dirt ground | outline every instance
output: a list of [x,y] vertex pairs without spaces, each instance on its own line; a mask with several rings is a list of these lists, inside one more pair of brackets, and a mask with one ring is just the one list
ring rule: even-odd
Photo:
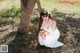
[[36,34],[37,30],[36,29],[35,31],[36,27],[32,26],[27,34],[23,34],[25,35],[17,33],[17,31],[10,31],[12,32],[8,31],[11,27],[10,25],[6,25],[3,27],[1,28],[5,29],[6,27],[6,30],[2,31],[0,31],[0,35],[2,32],[2,34],[7,31],[8,32],[10,33],[5,34],[4,38],[0,40],[0,44],[8,44],[9,48],[9,53],[80,53],[80,47],[79,49],[80,45],[80,29],[79,31],[80,27],[79,29],[80,25],[80,20],[79,22],[80,19],[68,18],[64,18],[66,19],[58,19],[56,20],[58,24],[58,27],[61,33],[61,38],[60,36],[59,41],[63,42],[65,45],[57,48],[49,48],[42,46],[39,45],[37,39],[38,41],[37,37],[38,37]]

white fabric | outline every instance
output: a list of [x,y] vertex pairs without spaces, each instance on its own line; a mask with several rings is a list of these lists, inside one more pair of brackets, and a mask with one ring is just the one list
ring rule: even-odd
[[46,36],[45,40],[44,41],[40,35],[40,32],[38,38],[40,45],[43,45],[47,47],[54,48],[64,45],[64,44],[58,41],[59,37],[60,37],[60,33],[58,29],[53,30],[55,31],[50,30],[46,30],[51,33],[50,34]]

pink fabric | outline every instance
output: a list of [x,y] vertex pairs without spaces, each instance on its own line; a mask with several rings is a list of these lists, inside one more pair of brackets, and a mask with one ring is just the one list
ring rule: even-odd
[[42,32],[41,30],[40,35],[41,36],[44,41],[46,37],[46,35],[43,30]]

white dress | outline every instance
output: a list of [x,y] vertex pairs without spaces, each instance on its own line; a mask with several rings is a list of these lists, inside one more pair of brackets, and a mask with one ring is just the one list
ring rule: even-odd
[[58,29],[58,28],[53,31],[54,30],[48,29],[48,30],[44,28],[42,29],[45,29],[48,33],[49,31],[49,34],[45,36],[42,37],[40,34],[42,32],[39,32],[38,39],[38,40],[41,46],[42,45],[43,45],[47,47],[54,48],[61,46],[65,45],[64,44],[58,41],[59,37],[60,37],[60,33]]

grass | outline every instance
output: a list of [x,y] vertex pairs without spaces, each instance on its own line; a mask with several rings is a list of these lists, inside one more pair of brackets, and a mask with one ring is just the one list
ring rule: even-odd
[[4,22],[13,24],[11,23],[14,22],[15,24],[19,24],[20,22],[20,18],[16,17],[17,18],[8,17],[10,18],[0,18],[0,23],[4,23]]
[[[44,8],[48,10],[48,11],[52,11],[52,10],[56,9],[61,12],[62,12],[66,13],[64,12],[69,13],[80,13],[80,5],[76,4],[72,5],[68,4],[61,4],[60,5],[59,0],[45,0],[47,1],[43,0],[40,0],[42,8]],[[11,5],[18,6],[16,7],[20,8],[20,0],[13,0],[15,1],[11,0],[13,1],[9,0],[7,0],[0,2],[0,4],[1,10],[3,8],[10,9],[11,7]],[[37,5],[35,5],[35,8],[37,8]],[[75,1],[80,1],[78,0],[72,0]],[[9,6],[9,4],[10,4],[10,5]]]
[[[43,9],[44,8],[48,10],[48,11],[52,11],[52,10],[56,9],[61,12],[72,13],[76,13],[74,12],[79,13],[80,13],[80,9],[79,11],[80,7],[80,6],[76,4],[74,5],[63,4],[59,4],[59,0],[45,0],[47,1],[43,0],[39,0],[41,1],[41,5]],[[37,6],[34,7],[37,8]]]
[[5,9],[11,9],[13,5],[18,7],[19,8],[20,8],[20,4],[19,0],[3,0],[5,1],[1,1],[0,4],[0,10]]

